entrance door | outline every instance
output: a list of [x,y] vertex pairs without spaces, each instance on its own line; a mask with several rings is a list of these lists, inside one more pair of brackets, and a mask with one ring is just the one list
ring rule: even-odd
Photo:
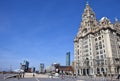
[[85,69],[87,70],[87,75],[89,75],[89,69]]
[[86,72],[84,68],[83,70],[83,76],[87,75],[86,74]]

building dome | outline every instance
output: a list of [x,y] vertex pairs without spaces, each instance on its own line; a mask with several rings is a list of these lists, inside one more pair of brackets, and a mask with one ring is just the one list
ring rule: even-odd
[[106,17],[102,17],[100,20],[100,22],[104,21],[105,20],[110,20]]
[[100,20],[100,24],[103,25],[107,25],[111,24],[110,20],[106,17],[102,17]]

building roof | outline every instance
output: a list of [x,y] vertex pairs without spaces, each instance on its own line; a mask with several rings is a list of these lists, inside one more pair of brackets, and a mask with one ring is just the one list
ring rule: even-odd
[[59,68],[57,69],[64,71],[73,71],[73,67],[71,66],[59,66]]

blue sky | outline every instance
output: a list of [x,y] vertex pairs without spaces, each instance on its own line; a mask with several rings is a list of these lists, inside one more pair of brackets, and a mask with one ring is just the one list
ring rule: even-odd
[[[84,8],[85,8],[86,0],[0,0],[0,70],[9,69],[9,68],[11,64],[13,69],[18,68],[19,68],[21,62],[25,61],[23,60],[28,60],[30,63],[30,67],[34,66],[39,69],[39,64],[44,62],[46,66],[47,66],[55,62],[62,64],[60,65],[65,65],[66,53],[66,52],[70,51],[71,53],[71,61],[73,60],[74,54],[74,46],[73,41],[76,34],[80,25],[81,18]],[[113,23],[116,16],[119,20],[120,18],[120,0],[87,0],[95,13],[98,20],[100,20],[101,17],[105,16],[109,18]]]

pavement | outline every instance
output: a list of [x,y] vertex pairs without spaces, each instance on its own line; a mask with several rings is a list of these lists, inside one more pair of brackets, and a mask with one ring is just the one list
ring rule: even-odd
[[[65,76],[61,77],[63,76],[58,77],[54,76],[50,76],[47,74],[34,74],[35,76],[34,75],[33,77],[33,73],[25,73],[25,74],[24,78],[19,79],[17,78],[12,78],[4,79],[4,77],[11,76],[14,74],[3,74],[5,75],[1,74],[0,75],[0,81],[111,81],[110,78],[98,77],[94,78],[83,76],[79,77]],[[114,77],[112,81],[120,81],[120,80],[116,80]]]

